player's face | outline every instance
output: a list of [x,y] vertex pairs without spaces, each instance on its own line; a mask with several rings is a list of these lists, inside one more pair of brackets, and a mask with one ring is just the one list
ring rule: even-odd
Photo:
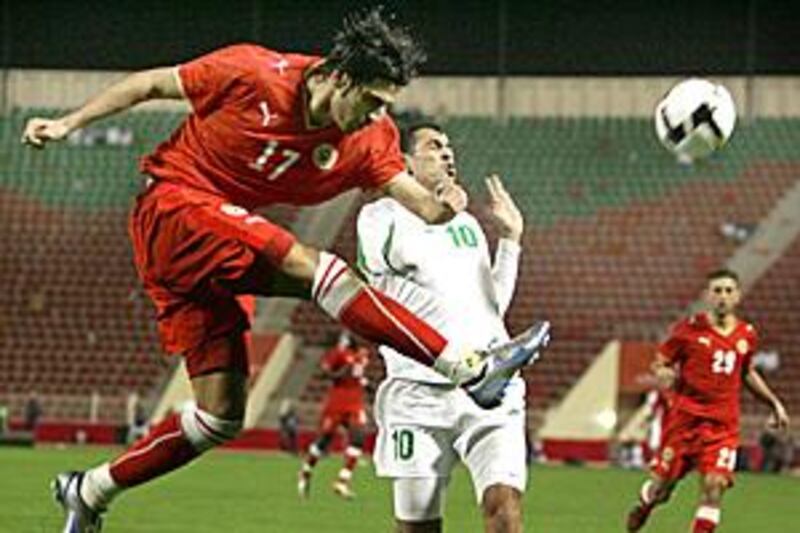
[[737,282],[733,279],[729,278],[717,278],[709,282],[706,293],[706,299],[713,312],[719,315],[726,315],[732,313],[739,303],[741,296],[740,289]]
[[454,151],[446,134],[431,128],[422,128],[414,132],[413,144],[410,156],[410,164],[414,177],[424,186],[431,191],[435,191],[444,184],[456,182],[456,175],[455,156]]
[[365,84],[358,85],[353,83],[345,76],[336,86],[331,101],[330,111],[332,119],[343,132],[352,132],[381,117],[386,111],[387,106],[394,102],[402,87],[387,81],[378,80]]

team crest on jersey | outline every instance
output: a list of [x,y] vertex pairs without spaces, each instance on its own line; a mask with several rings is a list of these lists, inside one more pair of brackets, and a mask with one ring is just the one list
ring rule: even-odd
[[749,348],[749,344],[747,340],[745,339],[739,339],[741,340],[737,341],[736,348],[738,352],[742,355],[746,354],[748,352]]
[[698,340],[699,343],[709,347],[711,346],[711,340],[707,337],[699,337]]
[[324,143],[315,147],[312,153],[312,159],[316,167],[322,170],[331,170],[338,160],[338,152],[330,143]]

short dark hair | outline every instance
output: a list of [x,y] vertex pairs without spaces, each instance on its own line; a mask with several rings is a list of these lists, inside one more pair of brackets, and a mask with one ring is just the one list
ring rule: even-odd
[[346,16],[342,27],[335,35],[332,48],[326,58],[327,60],[322,68],[328,71],[337,70],[346,73],[357,84],[368,83],[378,79],[387,80],[399,85],[405,86],[417,75],[419,67],[426,59],[426,55],[420,44],[413,38],[407,28],[396,23],[394,13],[385,13],[383,5],[371,8],[359,10]]
[[706,281],[709,283],[718,279],[724,279],[722,278],[732,279],[738,286],[740,283],[740,279],[738,274],[734,271],[728,268],[721,268],[711,272],[706,275]]
[[416,132],[425,129],[430,129],[441,133],[445,130],[437,123],[428,119],[428,121],[420,121],[404,126],[401,130],[400,143],[402,152],[405,154],[410,154],[414,146]]

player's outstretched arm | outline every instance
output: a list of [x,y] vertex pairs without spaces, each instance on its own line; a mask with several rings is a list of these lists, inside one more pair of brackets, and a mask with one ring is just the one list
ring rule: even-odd
[[489,195],[489,213],[492,223],[497,227],[500,239],[497,246],[492,271],[492,277],[501,315],[505,314],[511,302],[515,290],[518,273],[520,253],[520,243],[524,228],[524,220],[520,211],[510,195],[506,190],[498,175],[492,174],[486,178],[485,182]]
[[751,366],[745,375],[745,383],[754,395],[760,400],[771,407],[773,411],[774,422],[777,427],[784,430],[788,428],[789,424],[789,416],[783,404],[770,388],[764,379],[756,369]]
[[177,67],[164,67],[134,73],[107,88],[92,98],[82,107],[64,116],[55,119],[35,118],[28,120],[21,138],[22,142],[36,148],[43,148],[46,142],[62,140],[72,132],[85,126],[103,117],[123,111],[143,101],[154,99],[185,99],[178,77]]
[[436,194],[432,193],[406,172],[401,172],[382,187],[382,192],[392,197],[428,223],[435,224],[447,222],[466,208],[468,201],[467,195],[463,188],[455,184],[449,184],[443,187]]

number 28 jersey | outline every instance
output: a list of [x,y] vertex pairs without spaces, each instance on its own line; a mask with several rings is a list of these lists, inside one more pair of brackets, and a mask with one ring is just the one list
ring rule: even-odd
[[749,323],[739,320],[734,328],[728,335],[724,335],[713,328],[706,314],[699,314],[683,320],[674,327],[669,337],[659,348],[660,353],[671,362],[678,364],[679,369],[672,406],[676,410],[731,425],[738,425],[740,406],[740,393],[743,377],[750,368],[752,357],[757,345],[757,334],[755,328]]
[[305,87],[305,78],[310,68],[322,60],[318,57],[272,51],[256,45],[240,44],[215,51],[179,66],[176,73],[193,111],[168,140],[143,159],[140,167],[142,171],[156,178],[218,195],[247,209],[278,203],[297,205],[317,204],[352,188],[378,188],[404,170],[404,162],[399,147],[399,134],[391,118],[385,115],[354,132],[344,133],[335,125],[319,128],[309,127],[307,112],[309,96]]

